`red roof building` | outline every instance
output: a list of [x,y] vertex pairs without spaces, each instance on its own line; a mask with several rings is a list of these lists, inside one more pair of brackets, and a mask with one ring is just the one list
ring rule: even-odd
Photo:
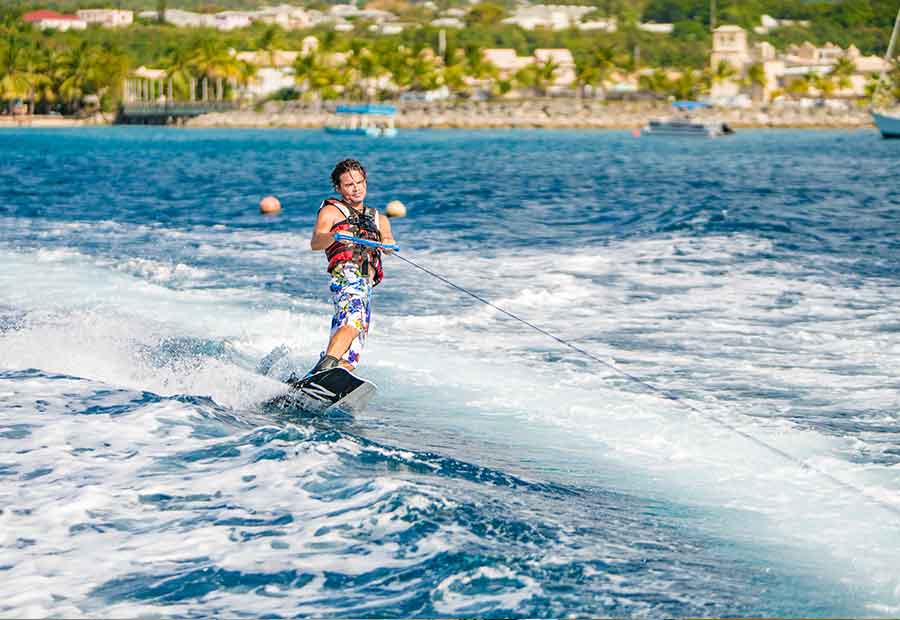
[[77,29],[85,29],[87,25],[85,21],[74,15],[69,15],[63,14],[50,10],[38,10],[25,13],[22,17],[23,21],[30,23],[41,29],[48,28],[52,28],[60,30]]

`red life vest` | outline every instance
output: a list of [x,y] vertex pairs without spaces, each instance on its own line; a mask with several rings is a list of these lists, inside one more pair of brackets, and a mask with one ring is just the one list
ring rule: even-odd
[[[341,264],[347,262],[353,262],[359,265],[364,276],[369,276],[370,270],[374,273],[373,285],[377,285],[383,278],[383,271],[381,255],[381,250],[376,248],[369,248],[357,244],[349,245],[344,242],[336,241],[324,250],[329,261],[327,270],[330,274]],[[320,205],[320,210],[326,206],[333,205],[346,217],[332,226],[330,232],[346,231],[347,233],[360,238],[378,242],[382,240],[378,213],[375,209],[366,207],[363,212],[358,212],[337,199],[328,198]]]

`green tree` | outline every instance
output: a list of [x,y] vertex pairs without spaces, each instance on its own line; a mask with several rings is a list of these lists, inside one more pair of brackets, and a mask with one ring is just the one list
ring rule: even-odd
[[183,45],[172,46],[160,62],[161,66],[167,73],[167,77],[171,80],[174,97],[181,99],[189,99],[192,95],[190,91],[192,82],[197,76],[193,59],[193,50]]
[[720,60],[712,69],[710,76],[711,81],[714,83],[721,83],[730,81],[735,79],[738,74],[736,69],[731,64],[724,60]]
[[26,56],[29,52],[24,39],[14,36],[8,36],[5,41],[0,41],[0,99],[9,100],[24,99],[31,90],[33,77],[28,73]]
[[704,78],[702,72],[694,70],[690,68],[684,68],[676,79],[671,83],[669,93],[682,100],[695,100],[707,90]]
[[811,86],[815,88],[822,97],[828,98],[832,96],[835,90],[835,82],[830,74],[815,74],[811,77],[810,82]]
[[275,60],[276,52],[285,48],[286,40],[284,31],[279,25],[268,25],[256,39],[253,44],[255,49],[265,53],[270,66],[275,66]]
[[294,64],[295,74],[295,79],[298,85],[310,95],[324,99],[333,99],[344,92],[347,81],[348,72],[338,68],[326,62],[324,56],[316,53],[311,53],[305,56],[300,56]]
[[664,69],[658,68],[649,73],[646,73],[639,76],[639,88],[643,91],[659,95],[668,95],[673,89],[673,83]]
[[785,87],[785,91],[790,95],[794,97],[804,97],[808,95],[811,87],[811,79],[806,76],[799,76],[788,82]]
[[834,82],[835,86],[839,89],[844,90],[852,86],[851,76],[856,72],[856,66],[852,59],[846,56],[840,56],[829,74]]
[[490,26],[497,24],[503,19],[506,13],[505,9],[500,5],[488,2],[482,2],[473,6],[465,16],[466,23],[469,27]]
[[540,94],[545,96],[549,93],[549,88],[553,85],[557,76],[559,65],[550,58],[542,62],[538,62],[535,66],[536,67],[535,80],[535,86]]
[[758,62],[748,66],[745,84],[750,87],[753,101],[760,101],[763,97],[764,90],[766,85],[766,75],[764,65]]

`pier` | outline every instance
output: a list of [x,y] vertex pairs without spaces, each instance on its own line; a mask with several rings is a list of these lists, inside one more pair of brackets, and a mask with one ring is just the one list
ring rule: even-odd
[[189,100],[176,100],[173,79],[165,79],[164,74],[156,75],[154,70],[144,70],[145,74],[125,80],[123,87],[123,101],[120,105],[116,119],[117,124],[165,125],[176,124],[184,124],[187,120],[212,112],[223,112],[237,109],[238,105],[233,101],[226,100],[224,96],[224,85],[221,79],[216,80],[211,90],[209,79],[191,80],[188,88]]

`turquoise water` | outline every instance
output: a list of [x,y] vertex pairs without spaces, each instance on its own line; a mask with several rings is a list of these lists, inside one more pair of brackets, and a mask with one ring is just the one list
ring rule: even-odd
[[[895,178],[900,145],[866,132],[743,131],[729,139],[690,143],[633,138],[625,132],[408,131],[391,141],[336,139],[317,131],[189,131],[153,128],[0,131],[0,574],[0,613],[12,617],[56,616],[481,617],[792,615],[896,616],[900,611],[900,417],[900,187]],[[370,410],[350,421],[267,415],[258,404],[280,391],[279,374],[311,366],[326,340],[330,317],[323,257],[308,251],[308,237],[334,162],[351,155],[368,166],[371,205],[401,199],[410,215],[393,223],[403,255],[601,358],[592,361],[394,258],[386,261],[387,280],[377,289],[369,346],[360,373],[380,385]],[[285,210],[276,217],[259,216],[256,204],[267,193],[280,196]],[[267,374],[259,364],[279,347],[286,353]]]

